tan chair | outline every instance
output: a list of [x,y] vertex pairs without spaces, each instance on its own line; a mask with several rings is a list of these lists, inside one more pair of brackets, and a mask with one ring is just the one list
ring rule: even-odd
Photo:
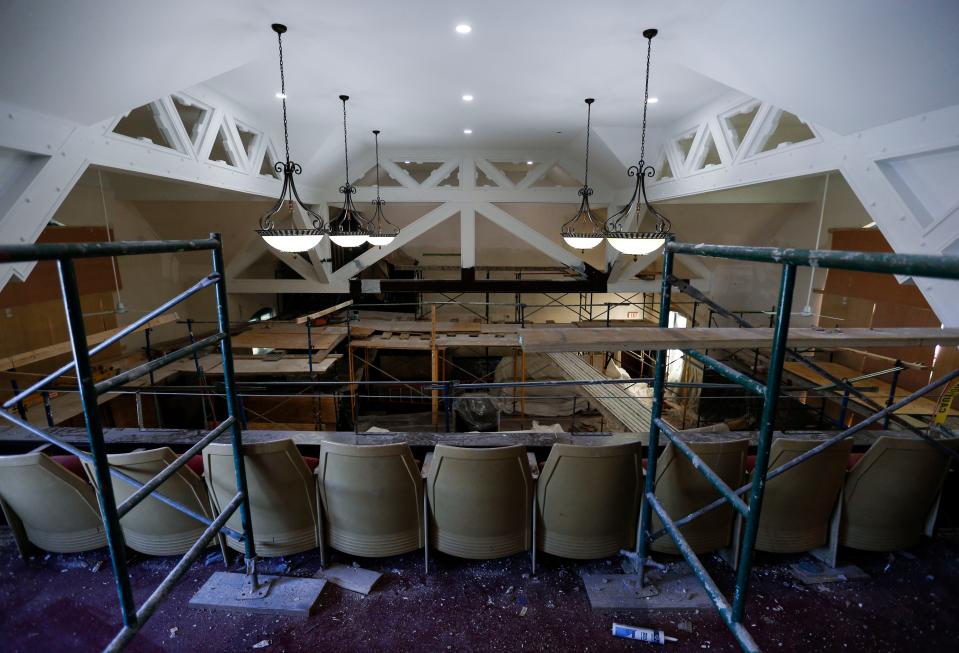
[[641,443],[635,443],[607,446],[580,446],[565,444],[554,444],[540,474],[537,486],[537,500],[538,512],[537,537],[540,550],[554,555],[576,559],[594,559],[615,555],[622,549],[632,549],[635,543],[636,523],[641,497],[643,480]]
[[[134,550],[148,555],[163,556],[183,554],[198,540],[206,528],[206,525],[153,497],[147,497],[120,519],[126,545]],[[201,477],[184,464],[155,491],[207,518],[213,519],[207,490]],[[145,484],[176,460],[177,454],[167,447],[109,455],[108,460],[113,468]],[[114,476],[111,480],[117,505],[121,504],[138,489]],[[91,463],[84,462],[84,468],[91,482],[96,487],[94,468]]]
[[[321,542],[315,478],[291,438],[274,441],[244,444],[244,455],[254,540],[257,555],[267,557],[289,555],[316,548]],[[211,444],[203,450],[205,476],[212,504],[218,514],[237,493],[233,460],[232,446],[228,444]],[[239,509],[230,518],[227,523],[233,529],[242,532]],[[238,551],[243,551],[243,544],[228,538],[226,544]]]
[[365,557],[381,557],[397,555],[423,547],[423,484],[419,468],[407,444],[354,445],[323,442],[316,472],[324,518],[324,532],[327,544],[342,552]]
[[524,445],[482,449],[437,445],[433,454],[423,466],[427,479],[427,494],[429,505],[428,527],[430,544],[439,551],[463,558],[488,559],[503,557],[531,549],[534,484],[533,470]]
[[[719,493],[682,453],[676,451],[672,445],[668,445],[656,464],[655,495],[667,513],[675,520],[703,507],[721,497]],[[684,442],[728,485],[734,489],[742,484],[749,441],[745,439],[716,442]],[[728,503],[680,528],[681,533],[696,553],[703,553],[727,547],[731,538],[734,515],[732,507]],[[680,554],[671,537],[666,535],[652,542],[652,550],[663,553]],[[662,528],[662,522],[654,512],[652,516],[653,532]]]
[[12,531],[18,549],[22,557],[28,557],[31,543],[44,550],[61,553],[72,553],[96,549],[107,545],[94,488],[83,479],[65,468],[45,454],[37,453],[0,457],[0,506]]
[[[839,529],[839,544],[868,551],[890,551],[910,548],[917,545],[924,531],[931,535],[938,498],[951,458],[921,439],[884,436],[879,438],[849,472],[843,492]],[[941,440],[943,445],[955,450],[959,439]]]
[[[847,438],[782,474],[769,480],[765,487],[756,545],[759,550],[777,553],[792,553],[808,551],[827,543],[830,518],[843,484],[846,466],[853,442]],[[775,438],[771,446],[768,469],[772,471],[820,444],[822,440]]]

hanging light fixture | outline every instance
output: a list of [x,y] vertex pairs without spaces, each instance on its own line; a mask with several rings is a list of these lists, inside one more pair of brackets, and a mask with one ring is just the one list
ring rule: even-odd
[[346,94],[338,96],[343,106],[343,121],[345,164],[345,184],[339,188],[339,192],[345,194],[341,213],[335,218],[331,220],[329,231],[331,241],[341,247],[357,247],[367,242],[370,235],[369,224],[365,217],[354,205],[352,195],[356,193],[356,188],[350,182],[348,163],[347,125],[346,103],[349,98]]
[[[281,90],[276,96],[282,99],[283,127],[285,150],[285,162],[275,162],[274,171],[282,174],[283,185],[280,195],[268,213],[262,216],[259,221],[260,228],[256,231],[269,246],[284,252],[304,252],[317,246],[326,232],[321,217],[304,205],[297,192],[294,181],[294,174],[301,174],[302,170],[300,165],[290,160],[282,44],[282,34],[287,31],[287,27],[281,24],[272,24],[272,28],[278,37]],[[275,220],[285,206],[291,223],[295,225],[295,203],[312,218],[312,228],[277,228]]]
[[[627,176],[636,177],[636,184],[631,198],[624,208],[608,218],[603,233],[610,245],[622,253],[636,256],[652,253],[663,246],[671,231],[671,222],[651,205],[646,194],[645,179],[655,177],[655,168],[644,161],[647,112],[649,101],[649,87],[651,48],[651,40],[658,34],[658,29],[647,29],[642,34],[648,41],[640,159],[637,165],[628,167]],[[628,231],[624,229],[637,212],[641,201],[649,212],[656,218],[655,231],[650,232]]]
[[587,111],[587,120],[584,186],[577,192],[582,198],[580,207],[576,214],[562,226],[561,233],[564,240],[570,247],[581,250],[590,249],[598,245],[603,240],[603,222],[592,213],[589,204],[589,197],[594,193],[588,184],[588,172],[589,150],[591,115],[591,106],[595,99],[586,97]]
[[374,212],[370,219],[371,229],[368,241],[372,246],[384,246],[390,244],[399,233],[399,229],[386,218],[383,212],[383,206],[386,202],[380,198],[380,192],[379,161],[378,154],[378,140],[379,130],[373,130],[375,141],[376,165],[376,181],[377,195],[376,199],[373,203],[374,207]]

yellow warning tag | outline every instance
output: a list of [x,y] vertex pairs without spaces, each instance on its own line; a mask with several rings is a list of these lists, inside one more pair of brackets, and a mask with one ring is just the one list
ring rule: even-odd
[[935,423],[940,424],[944,424],[950,411],[953,400],[959,392],[959,381],[951,385],[940,397],[938,401],[935,417]]

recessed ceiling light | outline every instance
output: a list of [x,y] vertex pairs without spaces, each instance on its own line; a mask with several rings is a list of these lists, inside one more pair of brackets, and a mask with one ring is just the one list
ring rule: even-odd
[[659,103],[657,102],[659,101],[658,97],[649,97],[648,99],[648,103],[651,104]]
[[462,95],[462,100],[466,102],[471,102],[474,100],[474,96],[470,94],[466,94]]
[[278,99],[286,99],[287,97],[286,93],[280,92],[276,92],[274,96]]
[[526,164],[528,165],[532,165],[535,163],[532,161],[527,161]]
[[472,27],[467,24],[458,24],[455,28],[456,32],[463,35],[468,34],[472,31]]
[[473,133],[472,129],[466,128],[468,129],[464,129],[463,132],[464,134],[469,135]]

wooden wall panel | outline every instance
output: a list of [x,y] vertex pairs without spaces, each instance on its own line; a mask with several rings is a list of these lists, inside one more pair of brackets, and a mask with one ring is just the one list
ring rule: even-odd
[[[828,270],[825,284],[819,325],[828,328],[879,327],[939,327],[941,323],[914,284],[899,284],[894,275],[856,272],[841,270]],[[832,249],[852,251],[893,252],[879,230],[855,228],[832,230]],[[892,362],[853,353],[838,351],[826,356],[834,361],[865,373],[887,369],[893,366]],[[906,361],[932,365],[935,347],[899,347],[895,348],[870,348],[868,351]],[[901,372],[899,382],[903,388],[915,389],[927,383],[930,377],[930,370],[907,370]],[[884,375],[882,380],[891,381],[891,375]],[[936,367],[948,364],[949,358]]]
[[[51,261],[38,263],[25,282],[11,281],[0,292],[0,309],[58,299],[60,295],[59,279],[55,263]],[[75,259],[80,295],[113,291],[115,287],[112,262],[110,258]],[[106,227],[48,227],[40,234],[37,243],[103,242],[108,240]]]

